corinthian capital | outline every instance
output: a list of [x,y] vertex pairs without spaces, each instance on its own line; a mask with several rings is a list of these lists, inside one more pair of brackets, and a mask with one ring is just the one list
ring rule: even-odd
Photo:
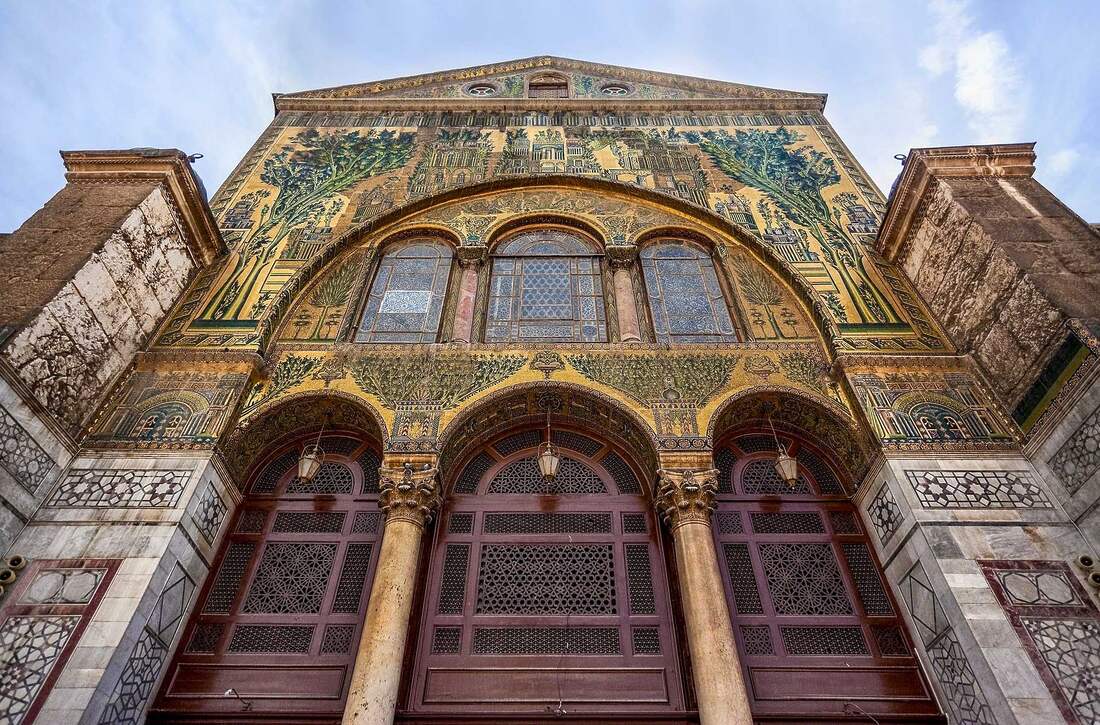
[[620,269],[629,270],[636,260],[638,253],[638,249],[636,245],[630,244],[613,244],[605,246],[606,258],[608,263],[612,270],[616,270]]
[[407,462],[400,468],[380,468],[380,492],[379,505],[385,514],[387,522],[398,520],[405,520],[422,527],[428,523],[441,502],[440,489],[437,480],[437,469],[427,464],[415,469],[411,463]]
[[716,469],[706,470],[676,470],[660,469],[658,485],[655,498],[655,505],[669,528],[674,529],[683,524],[695,522],[709,525],[718,486]]
[[463,245],[456,248],[456,256],[460,267],[478,269],[487,259],[488,248],[484,245]]

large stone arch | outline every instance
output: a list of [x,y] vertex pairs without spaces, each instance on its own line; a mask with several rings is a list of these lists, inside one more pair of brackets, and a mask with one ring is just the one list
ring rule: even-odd
[[870,434],[836,402],[789,387],[768,385],[752,387],[734,392],[719,404],[712,414],[707,427],[707,438],[715,444],[730,431],[743,427],[774,428],[778,431],[787,430],[817,441],[822,449],[827,450],[837,466],[857,484],[867,472],[873,456],[875,444]]
[[[638,464],[651,473],[657,470],[658,443],[653,430],[638,413],[622,402],[600,392],[577,384],[555,381],[540,381],[513,384],[492,392],[460,411],[440,432],[438,447],[440,467],[445,486],[457,475],[459,466],[470,451],[478,447],[479,442],[513,428],[546,424],[546,402],[550,404],[552,425],[556,422],[587,430],[606,438],[632,455]],[[647,490],[653,479],[650,475],[643,483]]]
[[376,439],[380,448],[388,436],[385,421],[375,408],[363,399],[340,391],[320,390],[292,394],[259,408],[240,421],[224,439],[221,447],[228,469],[242,486],[265,454],[280,442],[304,430],[351,430],[358,431]]
[[[835,356],[835,342],[840,336],[839,330],[809,282],[757,234],[707,209],[667,195],[621,182],[568,175],[546,175],[491,180],[454,188],[401,205],[352,228],[328,244],[296,272],[276,296],[258,327],[257,338],[263,354],[295,301],[320,274],[344,252],[368,236],[377,235],[382,240],[406,229],[433,226],[430,212],[442,210],[453,202],[466,200],[474,211],[487,200],[510,191],[564,189],[591,193],[609,200],[638,204],[643,208],[663,212],[664,218],[639,229],[610,228],[606,223],[595,225],[606,233],[605,241],[616,244],[632,243],[654,228],[683,229],[710,238],[712,234],[739,244],[792,291],[812,322],[826,349]],[[459,236],[463,244],[485,244],[491,228],[467,229]],[[539,210],[524,210],[526,216],[536,215]],[[560,215],[563,210],[544,210]],[[502,219],[498,226],[508,222]]]

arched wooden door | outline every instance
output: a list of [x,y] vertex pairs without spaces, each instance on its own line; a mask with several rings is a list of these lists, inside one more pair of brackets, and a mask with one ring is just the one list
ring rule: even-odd
[[719,472],[719,499],[714,526],[739,653],[742,659],[754,716],[770,723],[881,722],[944,723],[913,652],[912,645],[847,490],[825,456],[804,441],[782,433],[779,437],[799,462],[800,476],[796,485],[790,487],[775,473],[776,445],[772,432],[754,431],[727,438],[716,448],[715,459]]
[[660,535],[638,471],[622,453],[586,434],[565,430],[554,431],[563,456],[560,473],[552,483],[544,482],[534,461],[542,432],[527,430],[504,435],[467,458],[454,482],[435,535],[410,694],[410,720],[418,714],[480,716],[477,721],[519,722],[518,717],[592,716],[598,722],[684,712],[684,700]]
[[[326,456],[319,473],[310,483],[297,478],[297,462],[303,445],[315,441],[313,436],[278,449],[250,483],[173,660],[150,718],[151,722],[190,722],[227,723],[252,722],[339,723],[365,610],[382,522],[377,502],[379,455],[372,442],[347,434],[333,434],[321,440]],[[241,699],[224,694],[233,688]]]

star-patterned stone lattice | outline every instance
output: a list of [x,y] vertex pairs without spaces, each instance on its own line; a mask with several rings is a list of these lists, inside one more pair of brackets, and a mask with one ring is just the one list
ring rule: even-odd
[[60,616],[10,616],[0,624],[0,652],[5,653],[0,663],[0,721],[17,725],[23,720],[81,619],[80,615]]
[[1075,493],[1100,467],[1100,406],[1085,419],[1077,430],[1070,436],[1049,461],[1049,465],[1060,478],[1070,493]]
[[996,508],[1051,508],[1052,504],[1035,479],[1025,471],[936,470],[932,471],[907,471],[906,474],[922,507],[930,509]]
[[892,494],[887,483],[884,483],[872,500],[867,511],[868,515],[881,543],[884,547],[900,526],[903,519],[903,515]]
[[53,507],[138,508],[170,508],[178,505],[191,473],[185,470],[121,470],[99,469],[74,469],[69,471],[48,500],[47,505]]

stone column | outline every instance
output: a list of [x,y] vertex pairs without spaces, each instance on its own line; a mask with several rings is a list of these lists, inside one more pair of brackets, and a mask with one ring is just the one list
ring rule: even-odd
[[711,529],[711,514],[717,489],[716,470],[662,470],[655,500],[657,508],[672,534],[689,648],[701,723],[705,725],[752,725],[752,720],[746,688],[734,638]]
[[640,327],[631,274],[631,269],[637,256],[637,246],[620,244],[610,245],[606,248],[608,262],[613,272],[614,290],[617,306],[618,320],[621,342],[640,342]]
[[487,258],[487,247],[483,245],[458,247],[456,255],[461,268],[461,275],[453,329],[452,342],[471,343],[473,320],[478,283],[479,271]]
[[421,541],[425,527],[441,501],[436,469],[429,463],[415,465],[406,461],[401,468],[383,467],[380,471],[380,505],[386,517],[379,559],[374,577],[366,618],[357,654],[342,723],[358,725],[376,725],[393,722],[416,580]]

